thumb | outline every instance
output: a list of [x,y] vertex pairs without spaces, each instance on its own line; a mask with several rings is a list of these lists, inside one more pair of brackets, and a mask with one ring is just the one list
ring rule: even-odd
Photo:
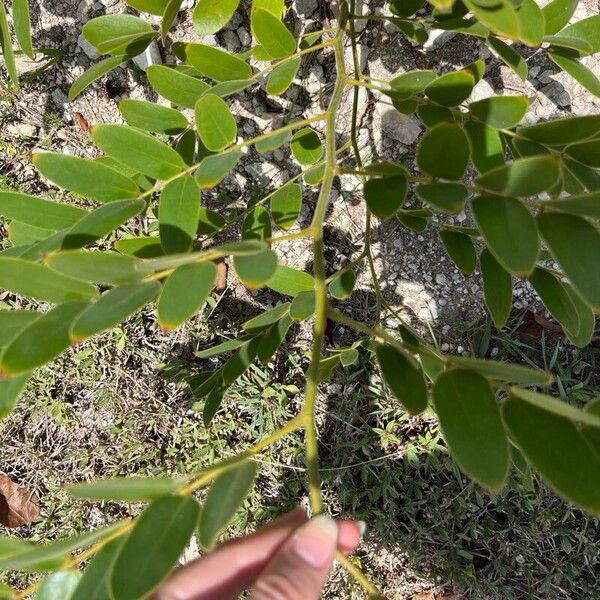
[[256,580],[250,594],[250,600],[317,600],[329,574],[335,555],[338,536],[338,527],[335,521],[326,515],[319,515],[297,529],[290,537]]

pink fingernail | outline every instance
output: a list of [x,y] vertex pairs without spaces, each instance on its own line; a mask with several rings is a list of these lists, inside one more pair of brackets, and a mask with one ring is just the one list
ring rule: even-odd
[[319,515],[298,529],[295,535],[293,547],[296,554],[305,562],[314,568],[319,569],[323,567],[331,561],[334,554],[338,536],[338,528],[336,523],[333,519],[326,515]]

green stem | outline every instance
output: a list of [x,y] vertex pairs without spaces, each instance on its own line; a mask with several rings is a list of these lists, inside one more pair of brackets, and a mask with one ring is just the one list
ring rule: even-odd
[[319,364],[323,348],[328,306],[324,255],[323,226],[336,168],[336,152],[335,127],[336,116],[342,97],[345,79],[344,52],[342,30],[338,29],[336,36],[334,48],[337,74],[333,92],[327,111],[326,128],[326,148],[325,169],[320,191],[311,226],[313,233],[314,272],[315,286],[315,321],[313,331],[313,340],[310,365],[308,370],[303,413],[304,417],[306,454],[310,500],[313,513],[318,514],[324,511],[320,488],[317,433],[315,421],[315,411],[318,387]]

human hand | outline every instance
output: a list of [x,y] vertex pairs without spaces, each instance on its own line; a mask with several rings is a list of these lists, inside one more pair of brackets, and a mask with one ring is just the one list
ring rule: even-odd
[[278,519],[250,536],[230,541],[218,547],[212,552],[176,570],[155,594],[154,600],[234,600],[245,590],[250,590],[250,600],[317,600],[331,570],[336,550],[348,553],[354,550],[360,541],[362,526],[356,522],[343,520],[335,521],[328,516],[322,515],[309,520],[305,512],[299,508]]

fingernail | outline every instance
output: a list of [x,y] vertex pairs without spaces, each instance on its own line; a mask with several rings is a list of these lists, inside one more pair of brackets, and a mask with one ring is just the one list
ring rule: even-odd
[[364,521],[360,520],[356,522],[359,529],[360,535],[362,537],[363,537],[367,529],[367,525]]
[[334,554],[338,536],[338,528],[336,523],[333,519],[326,515],[320,515],[310,520],[308,523],[300,527],[296,532],[293,547],[295,552],[301,559],[312,567],[316,569],[322,568],[331,561]]

